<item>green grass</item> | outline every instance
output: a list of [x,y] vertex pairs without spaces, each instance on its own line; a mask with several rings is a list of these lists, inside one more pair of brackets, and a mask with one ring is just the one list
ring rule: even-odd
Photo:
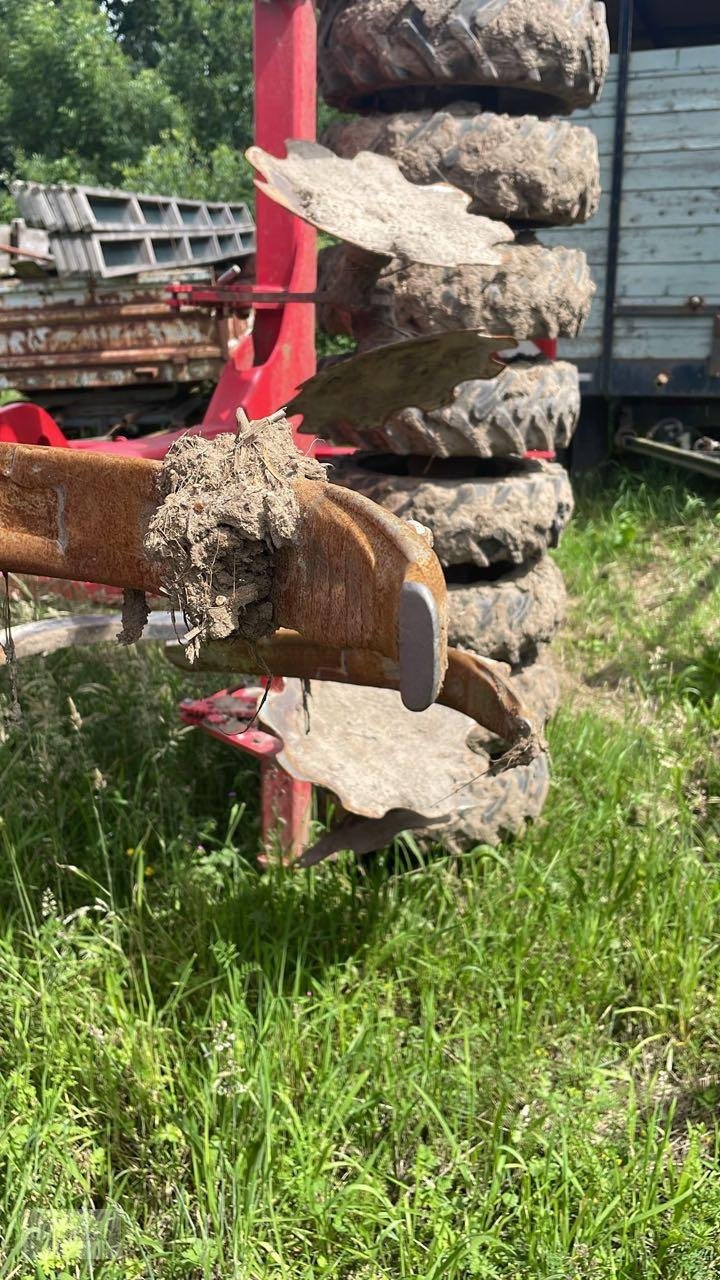
[[351,859],[307,873],[256,874],[257,789],[254,765],[178,725],[175,703],[187,687],[157,652],[62,654],[21,669],[25,724],[0,746],[0,1197],[0,1276],[178,1280],[337,1277],[343,1280],[656,1277],[693,1280],[720,1275],[720,1006],[719,752],[720,506],[715,493],[650,472],[645,481],[619,472],[603,491],[586,488],[558,556],[574,600],[562,650],[570,688],[551,730],[555,779],[543,819],[521,839],[454,859],[440,852],[423,862],[409,841],[360,868]]

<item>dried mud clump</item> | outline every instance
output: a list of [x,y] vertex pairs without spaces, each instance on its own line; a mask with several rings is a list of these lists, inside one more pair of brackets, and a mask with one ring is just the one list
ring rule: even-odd
[[301,514],[292,481],[299,478],[325,480],[325,470],[319,463],[300,454],[292,443],[290,424],[282,413],[252,423],[239,410],[237,434],[222,434],[212,440],[188,435],[177,441],[165,456],[159,482],[162,501],[150,521],[144,543],[146,554],[160,566],[172,609],[183,615],[189,629],[184,642],[191,662],[196,658],[203,641],[239,635],[248,640],[258,640],[274,631],[272,592],[274,560],[277,550],[294,539]]
[[122,628],[117,637],[119,644],[130,646],[140,640],[149,617],[149,605],[144,591],[133,588],[126,588],[123,593],[123,599],[121,619]]

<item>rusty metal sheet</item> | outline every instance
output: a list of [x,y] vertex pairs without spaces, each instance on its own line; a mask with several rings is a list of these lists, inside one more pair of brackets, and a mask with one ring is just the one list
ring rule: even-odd
[[[0,291],[0,387],[18,387],[27,392],[70,388],[132,385],[150,380],[161,382],[185,382],[218,378],[227,350],[227,339],[211,312],[203,308],[189,308],[179,312],[168,307],[164,281],[135,283],[122,288],[46,279],[40,282],[11,280]],[[236,318],[234,336],[249,329],[249,321]]]
[[421,186],[408,181],[392,158],[363,150],[351,160],[340,158],[324,146],[310,141],[287,140],[285,160],[275,157],[257,146],[250,146],[245,156],[258,173],[257,189],[311,225],[370,252],[424,264],[456,267],[462,264],[500,265],[503,260],[502,246],[514,241],[514,233],[505,223],[467,212],[471,197],[445,183]]
[[515,347],[514,338],[461,329],[387,345],[349,357],[327,367],[303,383],[299,392],[287,406],[288,414],[303,414],[303,430],[321,436],[342,424],[361,429],[381,426],[394,413],[411,405],[427,412],[448,405],[458,384],[473,379],[493,379],[505,368],[493,353]]
[[[487,756],[480,756],[467,745],[476,723],[469,717],[437,704],[418,714],[405,710],[395,690],[347,687],[323,681],[312,682],[305,718],[301,681],[288,680],[282,692],[271,694],[260,712],[262,723],[284,742],[277,762],[292,775],[332,791],[350,813],[378,819],[394,809],[410,810],[431,821],[443,818],[455,809],[478,803],[471,784],[487,772]],[[338,725],[342,725],[342,750],[338,750]]]

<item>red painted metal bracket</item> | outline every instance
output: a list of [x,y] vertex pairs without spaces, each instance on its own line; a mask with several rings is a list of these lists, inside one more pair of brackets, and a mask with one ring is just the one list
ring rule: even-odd
[[[259,727],[256,720],[264,689],[243,688],[231,691],[225,689],[207,698],[183,700],[179,708],[180,717],[185,724],[198,728],[226,745],[260,759],[261,801],[261,839],[263,850],[261,857],[265,862],[275,843],[288,863],[299,857],[308,841],[312,791],[311,783],[291,777],[277,762],[276,758],[283,746],[281,739]],[[282,687],[282,680],[272,682]]]

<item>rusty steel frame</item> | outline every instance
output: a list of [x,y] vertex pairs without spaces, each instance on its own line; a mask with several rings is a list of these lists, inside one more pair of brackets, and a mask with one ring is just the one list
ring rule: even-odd
[[171,384],[208,379],[218,379],[230,345],[247,336],[252,322],[238,314],[231,317],[213,315],[203,308],[189,308],[180,319],[168,306],[162,286],[114,286],[111,291],[96,284],[79,287],[56,281],[31,282],[24,280],[2,294],[3,307],[0,313],[0,386],[20,385],[25,392],[45,392],[75,388],[133,386],[148,379]]
[[[375,650],[401,663],[403,699],[414,710],[430,704],[437,694],[446,662],[446,594],[442,570],[427,541],[408,525],[359,494],[324,482],[298,479],[293,482],[300,518],[294,541],[275,553],[272,611],[277,625],[299,631],[311,642]],[[0,529],[3,541],[2,568],[10,571],[89,581],[157,593],[163,589],[159,569],[144,553],[143,540],[159,499],[160,464],[147,459],[117,458],[69,449],[0,443]]]

